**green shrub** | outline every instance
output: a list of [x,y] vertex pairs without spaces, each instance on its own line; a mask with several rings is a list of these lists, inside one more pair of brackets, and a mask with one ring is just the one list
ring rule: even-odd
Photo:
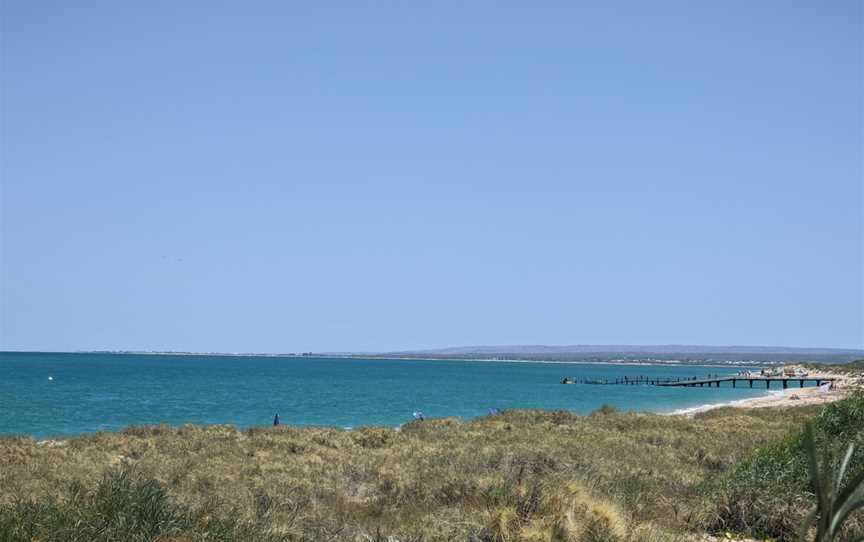
[[[761,447],[728,474],[724,476],[711,488],[710,497],[714,504],[706,525],[710,530],[746,533],[752,536],[782,540],[793,540],[812,505],[814,492],[810,480],[808,456],[803,432],[799,431],[778,442]],[[857,443],[856,450],[850,458],[848,471],[853,474],[864,470],[864,399],[864,393],[858,392],[848,398],[825,406],[813,422],[813,440],[819,448],[835,451]],[[857,517],[849,524],[856,529],[862,527],[862,521]]]

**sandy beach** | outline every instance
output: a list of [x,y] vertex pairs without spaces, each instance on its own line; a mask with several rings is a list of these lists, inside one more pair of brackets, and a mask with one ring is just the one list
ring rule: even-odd
[[[790,387],[784,390],[776,390],[765,396],[718,404],[706,405],[673,413],[690,417],[696,414],[719,408],[729,407],[749,409],[754,408],[781,408],[810,405],[817,405],[829,403],[845,398],[852,390],[864,388],[864,376],[857,374],[843,373],[828,371],[809,371],[809,378],[818,378],[834,379],[831,388],[827,390],[815,387],[799,388]],[[804,367],[793,365],[792,369],[799,369]]]

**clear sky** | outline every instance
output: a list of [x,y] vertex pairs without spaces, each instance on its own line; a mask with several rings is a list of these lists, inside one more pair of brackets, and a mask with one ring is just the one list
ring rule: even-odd
[[2,199],[2,349],[161,349],[215,351],[383,350],[473,344],[746,344],[864,347],[864,269],[862,265],[862,1],[404,2],[3,1]]

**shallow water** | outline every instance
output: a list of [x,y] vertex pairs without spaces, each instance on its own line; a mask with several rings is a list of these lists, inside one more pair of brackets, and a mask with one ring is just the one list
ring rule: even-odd
[[240,427],[268,425],[277,411],[283,424],[349,427],[368,425],[397,426],[411,419],[413,411],[420,410],[428,417],[459,416],[467,419],[488,413],[489,409],[537,408],[588,413],[606,403],[625,410],[666,412],[708,404],[728,402],[766,394],[765,388],[666,388],[650,386],[560,385],[564,375],[598,379],[642,376],[685,377],[735,373],[739,368],[656,366],[421,360],[377,360],[295,357],[272,357],[17,353],[0,353],[0,434],[25,434],[41,438],[117,429],[134,424],[234,424]]

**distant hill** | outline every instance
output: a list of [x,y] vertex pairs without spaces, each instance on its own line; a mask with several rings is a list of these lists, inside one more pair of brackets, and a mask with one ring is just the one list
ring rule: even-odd
[[805,348],[764,346],[661,345],[565,345],[561,346],[539,345],[483,345],[479,346],[463,346],[432,349],[403,351],[380,354],[384,356],[436,358],[507,358],[563,360],[647,359],[694,361],[712,360],[717,361],[738,361],[743,360],[766,361],[808,361],[841,363],[864,359],[864,350],[829,348]]
[[761,353],[784,354],[823,355],[841,354],[864,355],[864,350],[825,348],[807,348],[764,346],[717,346],[695,345],[566,345],[562,346],[548,345],[487,345],[483,346],[462,346],[433,349],[405,351],[400,353],[442,354],[446,355],[455,354],[531,353],[654,353],[671,354],[694,353]]

